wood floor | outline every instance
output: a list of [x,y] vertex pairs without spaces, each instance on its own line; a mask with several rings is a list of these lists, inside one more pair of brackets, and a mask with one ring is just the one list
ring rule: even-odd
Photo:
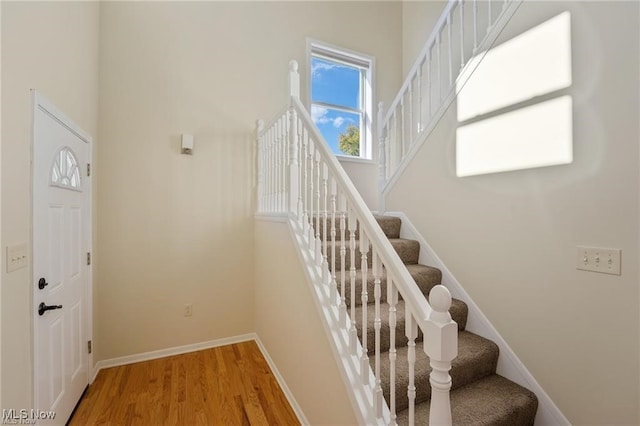
[[93,384],[89,388],[80,402],[69,424],[74,425],[279,425],[296,425],[300,424],[254,340],[237,344],[101,370]]

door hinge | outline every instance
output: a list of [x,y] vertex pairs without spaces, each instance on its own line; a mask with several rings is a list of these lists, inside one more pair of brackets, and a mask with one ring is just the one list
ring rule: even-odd
[[92,352],[92,342],[90,339],[87,343],[88,353],[91,354]]
[[91,265],[91,254],[89,251],[87,254],[87,265]]
[[91,167],[90,163],[87,163],[87,176],[89,177],[91,174]]

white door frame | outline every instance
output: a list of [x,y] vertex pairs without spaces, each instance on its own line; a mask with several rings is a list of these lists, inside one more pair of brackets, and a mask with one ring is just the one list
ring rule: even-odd
[[[30,177],[31,181],[30,188],[31,195],[29,199],[31,204],[29,237],[31,248],[31,259],[34,260],[33,225],[34,216],[33,207],[33,193],[34,171],[33,162],[35,146],[35,115],[38,109],[43,110],[74,134],[88,144],[88,160],[92,162],[93,142],[92,137],[82,129],[37,90],[31,89],[32,103],[31,114],[31,126]],[[36,350],[37,344],[36,340],[35,323],[33,319],[33,314],[35,294],[35,280],[32,261],[29,273],[30,277],[30,301],[31,335],[32,397],[34,406],[37,399],[36,383],[37,379],[36,373]],[[88,267],[88,281],[86,291],[86,301],[87,311],[86,322],[87,338],[93,342],[93,260]],[[88,247],[93,253],[93,215],[92,210],[93,202],[92,191],[93,182],[91,178],[87,187],[88,207]],[[87,372],[89,384],[93,383],[94,375],[93,350],[88,356]]]

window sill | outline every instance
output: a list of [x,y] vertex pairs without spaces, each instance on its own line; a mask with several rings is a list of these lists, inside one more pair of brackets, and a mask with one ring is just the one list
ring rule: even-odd
[[337,158],[339,162],[348,162],[364,164],[377,164],[377,162],[372,159],[370,159],[358,157],[339,155],[336,154],[336,158]]

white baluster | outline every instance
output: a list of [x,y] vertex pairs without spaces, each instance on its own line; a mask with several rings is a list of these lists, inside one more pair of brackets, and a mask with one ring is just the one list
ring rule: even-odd
[[272,186],[273,184],[272,193],[272,211],[277,213],[277,199],[279,187],[278,186],[279,159],[278,155],[277,132],[277,120],[273,128],[271,136],[271,146],[273,167],[272,174]]
[[363,347],[360,360],[361,362],[360,369],[362,380],[365,385],[369,383],[369,368],[368,345],[368,319],[366,307],[368,303],[368,262],[369,240],[364,230],[361,226],[359,238],[361,258],[361,292],[362,314],[362,347]]
[[461,65],[461,70],[463,69],[465,65],[464,52],[464,0],[458,0],[459,7],[460,27],[460,43]]
[[387,129],[384,125],[384,103],[379,101],[377,114],[378,130],[379,154],[379,165],[378,188],[378,210],[381,215],[385,210],[385,205],[383,195],[383,190],[386,183],[386,156],[385,147],[386,131]]
[[400,102],[401,114],[401,124],[400,131],[401,129],[400,140],[400,150],[399,161],[400,163],[403,157],[404,157],[405,149],[405,114],[404,97],[404,93],[403,95]]
[[303,140],[303,123],[298,116],[297,125],[297,138],[299,147],[298,152],[299,173],[298,182],[298,217],[297,219],[301,230],[305,228],[303,228],[305,213],[304,198],[304,171],[306,158],[303,149],[300,145],[304,143]]
[[355,266],[356,262],[355,257],[356,249],[355,234],[357,226],[357,221],[354,213],[351,207],[349,205],[348,216],[349,241],[350,249],[350,317],[351,321],[350,332],[350,345],[353,355],[357,355],[357,333],[355,312],[356,294],[356,268]]
[[308,230],[309,232],[308,237],[309,247],[315,254],[315,234],[313,224],[314,216],[315,212],[314,197],[314,187],[315,165],[314,156],[315,158],[315,141],[309,137],[309,154],[308,159],[310,168],[309,179],[309,207],[310,211],[309,216],[310,222]]
[[303,134],[303,145],[304,149],[303,158],[304,180],[303,187],[304,193],[303,202],[304,206],[303,229],[303,234],[307,239],[309,234],[310,218],[309,189],[309,180],[308,176],[309,166],[309,139],[307,130],[305,127]]
[[332,177],[330,182],[331,214],[331,265],[331,293],[330,300],[334,303],[339,303],[338,289],[336,277],[336,217],[337,199],[336,201],[337,193],[337,183],[334,177]]
[[392,140],[390,140],[390,163],[391,167],[390,174],[391,176],[395,172],[397,163],[397,158],[399,146],[400,145],[398,135],[398,131],[397,106],[393,111],[393,127]]
[[274,166],[273,162],[272,143],[272,135],[273,131],[271,127],[266,136],[267,171],[266,205],[267,203],[266,212],[273,212],[272,200],[273,184],[273,174]]
[[262,211],[268,212],[268,199],[267,195],[269,190],[269,166],[268,143],[268,129],[263,135],[261,139],[262,148],[263,164],[264,171],[263,174],[263,180],[262,207]]
[[451,296],[448,290],[441,285],[437,285],[430,291],[429,302],[432,308],[424,333],[424,351],[429,357],[432,370],[430,377],[430,383],[432,388],[429,424],[438,425],[452,425],[450,400],[451,378],[449,374],[452,360],[457,356],[458,325],[452,320],[449,310],[451,305]]
[[409,411],[409,425],[415,425],[415,399],[416,395],[415,378],[415,363],[416,359],[415,344],[415,340],[417,337],[417,323],[413,317],[408,304],[405,304],[405,333],[408,340],[408,368],[409,380],[407,389],[407,393],[409,405],[408,409]]
[[282,147],[281,142],[282,137],[281,132],[281,119],[276,120],[275,146],[276,166],[276,211],[280,212],[282,211],[281,204],[282,193],[283,189],[282,182],[282,172],[283,166],[282,162],[281,147]]
[[328,213],[328,167],[323,161],[321,165],[322,173],[322,200],[323,204],[322,239],[322,266],[321,268],[323,276],[323,284],[327,285],[331,283],[330,272],[328,266],[328,254],[327,246],[328,234],[327,223],[329,218]]
[[275,212],[275,197],[276,187],[275,183],[276,163],[275,147],[274,136],[274,128],[272,127],[269,137],[270,168],[270,187],[269,196],[270,212]]
[[[316,183],[316,228],[315,253],[316,265],[321,266],[323,262],[322,245],[322,238],[320,234],[321,206],[321,174],[322,172],[320,162],[320,152],[316,150],[315,153]],[[324,280],[323,284],[327,282]],[[319,140],[317,143],[321,143]]]
[[453,86],[453,53],[452,48],[453,42],[452,37],[452,33],[451,12],[447,16],[447,26],[448,48],[448,54],[449,76],[449,87]]
[[408,87],[409,107],[409,148],[413,143],[414,139],[413,134],[414,129],[413,128],[413,79],[411,79]]
[[340,324],[346,324],[346,315],[347,311],[346,300],[346,247],[347,243],[346,236],[347,221],[346,204],[346,199],[343,193],[340,193],[339,199],[340,203],[339,207],[340,211],[340,243],[341,241],[340,250],[341,267],[340,276],[341,286],[339,312],[339,320]]
[[492,1],[490,0],[488,0],[488,23],[487,32],[488,34],[491,30],[493,26],[492,7]]
[[474,43],[473,54],[475,55],[477,51],[478,43],[477,39],[478,37],[478,31],[477,26],[478,22],[478,15],[477,17],[478,11],[477,0],[472,0],[473,2],[473,19]]
[[418,126],[417,130],[418,134],[422,133],[424,128],[423,123],[423,116],[422,105],[423,101],[422,90],[422,64],[420,64],[417,70],[418,97]]
[[374,406],[377,419],[382,417],[383,393],[381,386],[380,357],[380,348],[381,314],[380,310],[381,298],[381,271],[382,267],[379,257],[375,251],[372,251],[373,259],[374,293],[375,310],[374,315],[375,345],[375,377],[376,379],[374,391]]
[[431,67],[432,67],[431,54],[431,49],[428,50],[426,61],[428,73],[426,78],[427,82],[427,113],[425,121],[425,124],[429,123],[431,118],[432,110],[432,83],[433,77],[432,79],[433,73]]
[[263,202],[264,180],[264,166],[263,137],[261,134],[264,129],[264,120],[257,120],[256,124],[257,158],[257,188],[256,207],[259,213],[263,211]]
[[294,108],[290,108],[289,115],[289,123],[290,127],[289,136],[289,189],[289,212],[296,220],[299,216],[299,194],[300,190],[299,185],[299,154],[298,156],[299,147],[298,132],[297,127],[298,121],[297,114]]
[[390,367],[390,399],[389,403],[390,407],[390,424],[395,426],[396,414],[396,366],[397,354],[395,340],[396,335],[397,317],[396,313],[398,301],[398,291],[390,275],[387,275],[387,302],[389,306],[389,317],[390,339],[389,359]]
[[441,52],[441,39],[440,32],[438,32],[436,37],[437,55],[438,78],[438,103],[436,109],[440,106],[442,99],[442,75]]
[[288,131],[287,131],[289,123],[288,118],[288,112],[280,119],[280,142],[281,162],[280,177],[281,185],[280,208],[280,212],[287,212],[289,207],[288,205],[287,198],[289,188],[287,188],[288,184],[287,179],[287,169],[289,165],[288,156]]

